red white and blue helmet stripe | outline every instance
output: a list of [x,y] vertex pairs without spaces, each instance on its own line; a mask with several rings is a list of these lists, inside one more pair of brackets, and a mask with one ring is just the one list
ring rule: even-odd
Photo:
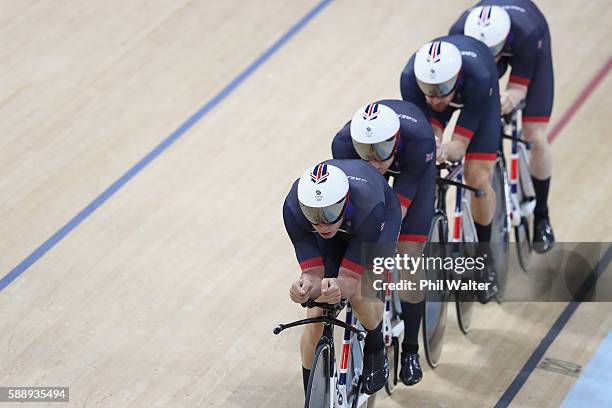
[[372,120],[377,118],[379,114],[380,111],[379,106],[376,102],[371,104],[367,105],[363,113],[363,119],[366,120]]
[[322,163],[318,163],[313,169],[310,175],[311,181],[316,184],[320,184],[326,181],[329,175],[327,168],[327,164]]
[[440,61],[441,57],[441,42],[439,41],[436,41],[432,42],[428,52],[427,61],[429,62],[436,63]]
[[490,6],[483,6],[479,15],[478,24],[481,26],[486,26],[490,25],[491,21],[491,13],[492,7]]

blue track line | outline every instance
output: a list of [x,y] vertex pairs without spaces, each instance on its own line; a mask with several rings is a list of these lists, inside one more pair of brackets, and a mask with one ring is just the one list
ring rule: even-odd
[[494,406],[496,408],[505,408],[511,403],[549,348],[578,308],[589,292],[595,285],[600,274],[604,272],[612,259],[612,247],[608,247],[605,253],[591,272],[579,290],[575,297],[576,300],[569,302],[545,336],[518,373],[512,382]]
[[0,280],[0,292],[4,289],[50,250],[59,242],[144,168],[155,159],[181,137],[195,124],[230,94],[262,65],[329,4],[333,0],[322,0],[267,49],[218,93],[183,123],[143,158],[132,167],[82,210],[16,266]]

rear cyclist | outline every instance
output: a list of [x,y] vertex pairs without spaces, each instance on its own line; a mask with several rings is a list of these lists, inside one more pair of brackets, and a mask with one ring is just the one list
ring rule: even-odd
[[[461,109],[451,140],[441,145],[437,150],[438,161],[458,161],[465,158],[464,171],[465,181],[470,185],[485,192],[481,197],[471,196],[471,210],[475,225],[479,243],[489,243],[491,238],[492,222],[496,205],[496,195],[491,184],[492,173],[499,145],[501,132],[499,87],[495,62],[487,47],[479,41],[465,35],[453,35],[438,38],[422,47],[410,58],[401,75],[401,88],[402,98],[417,105],[427,114],[437,138],[441,140],[443,132],[455,110]],[[490,283],[487,292],[478,294],[482,303],[489,301],[497,292],[496,275],[493,267],[494,263],[489,252],[486,256],[488,264],[484,278]],[[490,252],[483,244],[478,250]]]
[[[422,252],[424,243],[427,239],[433,216],[436,175],[435,158],[435,139],[429,122],[419,108],[412,103],[400,100],[382,100],[363,107],[356,112],[351,120],[336,135],[332,144],[332,152],[335,159],[361,159],[367,161],[386,178],[393,177],[393,188],[399,200],[403,219],[397,247],[398,254],[418,257]],[[425,304],[423,294],[416,291],[400,291],[402,315],[405,325],[405,331],[402,349],[400,378],[405,385],[417,384],[422,378],[418,352],[418,335]],[[403,279],[424,279],[421,273],[411,276],[402,276]]]
[[[294,183],[284,202],[283,211],[284,224],[295,250],[296,256],[302,270],[301,277],[290,286],[290,298],[297,303],[303,303],[310,299],[323,303],[337,303],[342,298],[350,299],[353,308],[367,331],[364,350],[363,389],[365,393],[372,394],[382,388],[387,381],[389,370],[382,334],[383,303],[363,298],[360,286],[364,266],[369,264],[362,252],[364,244],[374,244],[389,251],[376,256],[393,256],[401,224],[401,212],[399,202],[384,178],[371,166],[360,160],[328,160],[312,167]],[[301,350],[304,384],[306,390],[314,351],[322,330],[321,325],[307,325],[301,339]],[[320,308],[307,309],[307,317],[321,316]]]
[[534,249],[539,252],[546,252],[552,248],[555,240],[548,214],[548,195],[552,170],[552,154],[546,135],[546,129],[552,109],[554,93],[554,80],[552,60],[550,32],[545,17],[531,0],[483,0],[463,14],[450,30],[450,34],[464,34],[475,38],[485,43],[494,55],[500,78],[510,66],[509,82],[506,91],[501,94],[502,114],[510,113],[523,99],[526,103],[523,113],[523,136],[531,143],[530,156],[530,170],[536,194],[536,206],[534,212]]

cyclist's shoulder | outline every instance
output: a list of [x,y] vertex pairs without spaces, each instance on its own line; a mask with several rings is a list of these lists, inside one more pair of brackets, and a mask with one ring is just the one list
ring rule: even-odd
[[350,127],[351,121],[348,121],[335,135],[332,142],[332,146],[342,146],[353,143],[351,141]]
[[299,209],[299,205],[297,192],[297,188],[299,180],[298,178],[292,183],[291,187],[285,197],[283,205],[285,211],[288,209],[295,213],[295,209]]

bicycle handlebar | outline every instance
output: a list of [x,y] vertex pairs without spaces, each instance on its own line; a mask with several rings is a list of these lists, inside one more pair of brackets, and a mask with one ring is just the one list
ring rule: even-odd
[[318,307],[325,310],[332,311],[340,311],[345,307],[347,303],[347,299],[341,299],[341,301],[335,304],[323,303],[316,302],[314,299],[311,299],[306,302],[301,304],[303,308],[311,308]]
[[[285,324],[279,324],[273,328],[273,333],[276,335],[289,328],[301,325],[319,323],[323,323],[329,325],[335,325],[347,329],[356,334],[359,341],[363,340],[367,336],[365,332],[334,317],[326,315],[308,318]],[[312,299],[301,305],[304,307],[310,308],[315,307],[319,307],[325,310],[333,312],[338,312],[344,308],[348,302],[345,298],[335,304],[322,303],[316,302]]]
[[458,187],[466,189],[473,192],[477,198],[481,198],[485,194],[483,190],[477,189],[466,184],[456,181],[445,178],[439,177],[436,180],[437,183],[440,184],[452,185]]
[[[519,144],[523,144],[525,147],[529,148],[531,147],[531,143],[526,141],[522,139],[518,139],[516,140]],[[503,139],[509,140],[513,140],[514,138],[505,134],[503,135]]]
[[436,166],[438,171],[445,170],[452,171],[461,166],[461,162],[454,162],[446,161],[441,163],[437,163]]
[[510,112],[501,116],[506,123],[510,123],[512,120],[512,115],[516,113],[517,111],[525,109],[526,103],[524,99],[520,101],[518,105],[514,107],[514,109]]
[[[484,191],[475,188],[463,183],[453,180],[449,178],[437,177],[436,181],[439,185],[441,184],[450,185],[466,189],[473,192],[478,199],[484,195]],[[442,170],[448,170],[451,174],[457,171],[460,166],[462,166],[461,162],[444,162],[437,164],[438,173]]]

